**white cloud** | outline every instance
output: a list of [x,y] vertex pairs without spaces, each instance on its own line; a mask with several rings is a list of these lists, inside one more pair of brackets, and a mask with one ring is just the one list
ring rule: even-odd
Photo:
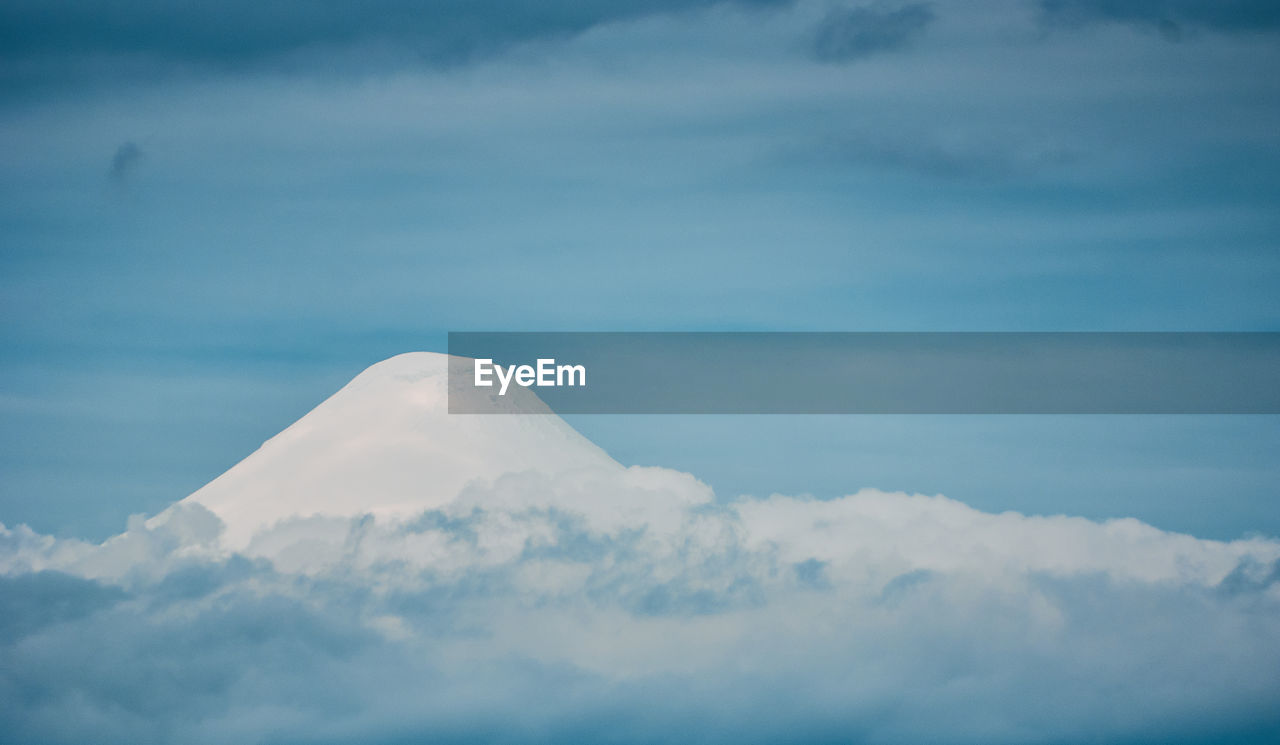
[[1280,542],[1261,538],[1223,543],[1163,532],[1140,522],[982,513],[947,498],[865,491],[830,502],[780,496],[723,504],[692,476],[660,468],[603,469],[549,476],[530,472],[471,484],[444,507],[404,520],[318,517],[285,521],[259,534],[242,553],[230,554],[216,540],[216,518],[197,505],[185,505],[161,521],[132,521],[128,532],[99,546],[38,536],[22,526],[1,532],[9,623],[0,652],[4,728],[19,741],[382,741],[398,738],[530,741],[639,740],[1026,742],[1179,738],[1208,740],[1277,732],[1280,656]]

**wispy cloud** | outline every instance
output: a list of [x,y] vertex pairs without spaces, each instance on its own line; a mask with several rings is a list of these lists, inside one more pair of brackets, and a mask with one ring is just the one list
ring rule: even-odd
[[934,12],[928,4],[917,3],[900,6],[882,5],[861,6],[834,10],[818,25],[813,50],[817,59],[827,62],[845,62],[859,59],[878,53],[904,48],[923,32],[934,21]]
[[4,82],[19,89],[44,83],[115,77],[148,79],[182,70],[244,71],[262,67],[289,68],[299,54],[309,59],[306,68],[328,68],[341,61],[390,59],[428,66],[452,66],[526,42],[572,36],[601,25],[662,14],[687,12],[722,5],[757,7],[788,4],[791,0],[650,0],[623,4],[608,0],[569,1],[491,0],[424,4],[407,0],[376,0],[355,4],[325,0],[231,0],[219,3],[142,4],[98,2],[54,3],[20,0],[0,6],[0,57],[10,69]]
[[1041,0],[1041,7],[1045,17],[1050,23],[1072,25],[1101,22],[1118,22],[1150,27],[1173,39],[1180,38],[1186,31],[1201,29],[1232,33],[1249,33],[1272,32],[1280,30],[1280,5],[1269,0],[1150,0],[1143,2],[1129,2],[1125,0]]

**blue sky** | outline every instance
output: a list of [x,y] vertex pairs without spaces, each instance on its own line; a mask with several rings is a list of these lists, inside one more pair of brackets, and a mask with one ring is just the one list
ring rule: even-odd
[[[216,476],[375,361],[409,349],[443,349],[447,330],[1276,330],[1280,319],[1280,81],[1279,19],[1269,3],[1032,1],[879,5],[765,2],[447,4],[429,13],[387,0],[361,8],[271,1],[179,9],[9,2],[0,13],[0,158],[0,418],[0,521],[64,535],[105,538],[135,512],[155,512]],[[625,462],[664,464],[697,473],[725,496],[776,491],[834,496],[866,486],[947,494],[986,509],[1138,518],[1210,538],[1280,532],[1274,488],[1280,428],[1272,418],[952,418],[575,419],[573,424]]]
[[[1264,743],[1277,741],[1280,655],[1280,423],[1275,416],[572,417],[571,424],[627,467],[561,429],[554,438],[509,417],[449,417],[439,358],[412,354],[383,365],[238,472],[284,505],[324,503],[326,511],[281,519],[234,483],[172,508],[378,361],[411,350],[442,350],[452,330],[1280,331],[1280,11],[1271,0],[640,0],[367,0],[228,0],[218,3],[5,1],[0,17],[0,740],[31,743],[618,742]],[[540,454],[548,441],[579,471],[502,473],[512,454]],[[443,469],[419,453],[437,441],[464,487],[437,495]],[[389,483],[427,496],[390,505]],[[357,453],[328,472],[317,453]]]

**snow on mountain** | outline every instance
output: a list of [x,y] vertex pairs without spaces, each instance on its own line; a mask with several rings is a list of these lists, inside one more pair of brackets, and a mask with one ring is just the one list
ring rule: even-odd
[[[550,475],[585,469],[621,469],[620,465],[551,412],[527,389],[515,387],[494,404],[528,415],[469,415],[448,413],[447,354],[419,352],[403,354],[373,365],[294,424],[263,444],[259,449],[179,504],[200,504],[224,521],[223,545],[233,550],[245,547],[255,533],[288,518],[316,516],[352,517],[370,513],[379,518],[407,517],[447,505],[470,482],[490,482],[504,474],[530,471]],[[153,518],[153,524],[162,523],[172,510]]]

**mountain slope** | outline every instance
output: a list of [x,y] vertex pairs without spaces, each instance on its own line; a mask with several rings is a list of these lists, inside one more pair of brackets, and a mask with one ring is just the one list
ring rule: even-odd
[[492,480],[507,472],[535,471],[550,474],[585,468],[621,469],[620,465],[549,410],[526,389],[510,391],[500,405],[529,415],[454,415],[448,414],[447,355],[421,352],[400,355],[373,365],[294,424],[263,444],[258,450],[180,503],[198,503],[216,514],[227,526],[222,540],[229,549],[242,549],[256,532],[286,518],[312,515],[401,517],[444,506],[471,480]]

